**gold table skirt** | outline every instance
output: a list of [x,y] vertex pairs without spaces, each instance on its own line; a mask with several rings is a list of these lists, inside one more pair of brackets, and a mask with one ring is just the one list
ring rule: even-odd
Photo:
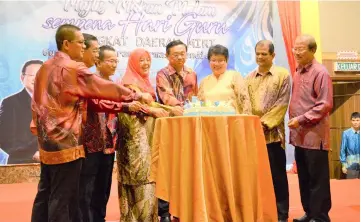
[[260,222],[277,221],[276,205],[265,139],[260,121],[257,116],[236,115],[232,116],[208,116],[163,118],[157,119],[154,132],[152,151],[151,180],[156,182],[156,197],[170,202],[170,213],[179,218],[181,222],[201,222],[205,221],[226,222]]

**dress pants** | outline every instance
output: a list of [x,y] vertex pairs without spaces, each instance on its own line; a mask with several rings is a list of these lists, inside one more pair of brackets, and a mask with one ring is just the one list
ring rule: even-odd
[[79,184],[81,169],[83,161],[83,157],[74,161],[66,163],[53,165],[49,165],[41,163],[41,171],[37,194],[34,201],[32,212],[31,221],[34,222],[79,222],[79,217],[78,213],[79,205]]
[[81,173],[80,186],[80,221],[85,222],[105,222],[106,211],[106,207],[108,202],[110,193],[112,181],[112,174],[115,154],[105,154],[102,152],[96,152],[94,153],[88,153],[83,165]]
[[348,168],[347,172],[346,179],[360,179],[360,170],[349,170]]
[[295,146],[295,157],[297,166],[299,182],[299,186],[301,198],[302,205],[305,212],[309,217],[318,221],[324,221],[329,222],[330,220],[328,213],[331,208],[330,178],[329,174],[328,151],[317,149],[308,149]]
[[169,209],[169,203],[161,199],[158,199],[158,216],[163,217],[168,217],[170,216]]
[[274,189],[276,199],[277,211],[279,220],[287,220],[289,211],[289,192],[287,175],[286,168],[286,156],[285,151],[282,147],[280,142],[276,142],[267,144],[268,155],[269,159]]

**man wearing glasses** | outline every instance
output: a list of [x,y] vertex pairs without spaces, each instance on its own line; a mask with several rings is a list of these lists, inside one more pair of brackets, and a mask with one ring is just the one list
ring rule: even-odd
[[29,60],[23,65],[20,78],[23,85],[24,89],[19,92],[4,99],[1,104],[0,109],[0,148],[4,150],[9,155],[8,164],[15,164],[32,163],[38,160],[37,138],[29,132],[29,125],[31,121],[31,97],[33,93],[35,76],[43,63],[41,60]]
[[[117,118],[113,112],[127,111],[128,109],[135,111],[142,106],[137,100],[130,103],[117,103],[94,99],[88,99],[87,118],[83,128],[84,142],[84,146],[86,153],[86,158],[83,163],[80,182],[80,207],[81,221],[105,221],[106,212],[106,208],[109,198],[112,180],[112,175],[115,153],[114,144],[117,138],[116,129],[116,124]],[[86,47],[83,58],[84,64],[89,68],[96,65],[97,69],[96,75],[106,80],[111,81],[110,76],[114,75],[118,62],[117,57],[117,53],[113,47],[109,46],[103,46],[99,48],[98,41],[96,37],[92,35],[83,33]],[[97,109],[93,109],[94,105],[97,106],[109,107],[109,112],[97,112]]]
[[103,79],[89,71],[82,61],[85,48],[84,38],[79,28],[73,25],[66,24],[59,27],[55,35],[58,51],[53,58],[46,61],[41,67],[35,80],[32,104],[32,115],[31,130],[38,138],[41,166],[41,172],[37,195],[34,201],[31,222],[50,221],[56,222],[71,221],[79,221],[79,189],[83,189],[79,185],[82,166],[85,155],[83,140],[82,126],[86,118],[87,99],[103,99],[118,102],[140,100],[149,103],[148,99],[124,87]]
[[[198,92],[197,79],[196,73],[191,69],[185,66],[185,64],[187,57],[187,46],[181,40],[176,40],[169,43],[166,47],[166,54],[169,64],[165,67],[158,71],[156,78],[156,90],[158,98],[160,103],[174,107],[172,111],[171,110],[171,115],[176,116],[183,115],[183,105],[186,100],[191,100],[191,96],[196,96]],[[170,222],[169,205],[166,201],[159,199],[158,213],[161,218],[160,222]]]
[[185,101],[188,99],[190,100],[192,96],[196,96],[198,91],[197,81],[197,77],[195,72],[191,69],[185,66],[185,64],[187,57],[187,46],[182,41],[178,40],[174,40],[166,46],[166,54],[169,64],[165,67],[158,71],[156,78],[156,90],[159,101],[162,104],[173,106],[172,115],[183,115],[183,109],[182,107]]
[[293,52],[298,65],[293,77],[293,81],[292,94],[289,109],[289,115],[290,119],[288,123],[290,130],[290,143],[295,146],[295,157],[298,173],[301,200],[305,215],[300,218],[292,220],[295,222],[314,222],[318,221],[329,222],[330,220],[328,213],[331,208],[331,202],[328,151],[330,148],[330,138],[329,113],[332,109],[333,105],[333,94],[332,81],[326,68],[321,64],[317,62],[314,56],[317,49],[317,45],[314,37],[307,35],[297,36],[295,43]]

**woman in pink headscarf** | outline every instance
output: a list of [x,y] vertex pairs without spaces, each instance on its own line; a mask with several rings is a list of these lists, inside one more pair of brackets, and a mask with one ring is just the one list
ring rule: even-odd
[[140,91],[148,93],[155,99],[155,91],[150,82],[149,76],[151,61],[151,57],[149,52],[141,48],[139,48],[132,51],[129,56],[127,68],[125,74],[120,82],[124,85]]
[[[168,112],[165,109],[158,107],[154,101],[151,105],[144,105],[142,112],[132,114],[122,113],[118,114],[119,132],[117,147],[117,160],[119,176],[118,177],[118,191],[120,210],[121,214],[120,221],[133,222],[144,221],[142,222],[158,221],[157,202],[155,195],[155,183],[149,180],[151,161],[151,149],[152,133],[154,125],[154,118],[168,116]],[[155,92],[149,80],[149,74],[151,62],[151,57],[148,51],[140,48],[131,52],[128,62],[126,72],[120,83],[136,91],[140,91],[144,93],[148,93],[155,99]]]

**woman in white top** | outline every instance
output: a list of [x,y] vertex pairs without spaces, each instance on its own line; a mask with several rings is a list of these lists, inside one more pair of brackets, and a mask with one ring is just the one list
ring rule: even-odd
[[233,70],[227,70],[227,64],[229,56],[228,49],[221,45],[210,46],[208,53],[208,58],[212,72],[212,73],[203,79],[200,84],[198,95],[199,100],[204,101],[209,101],[213,102],[220,101],[231,102],[236,111],[237,114],[251,114],[251,106],[247,87],[241,75],[237,72]]

